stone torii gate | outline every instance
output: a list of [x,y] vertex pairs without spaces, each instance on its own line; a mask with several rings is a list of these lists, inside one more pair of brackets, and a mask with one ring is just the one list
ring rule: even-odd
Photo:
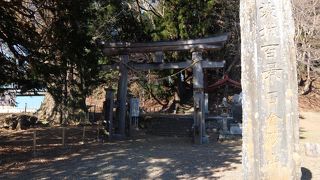
[[[192,66],[193,72],[194,105],[194,135],[195,143],[202,144],[205,136],[204,97],[204,81],[203,68],[219,68],[224,67],[225,62],[223,61],[218,62],[216,61],[204,60],[202,56],[202,51],[209,50],[217,50],[221,49],[228,38],[228,34],[222,34],[224,35],[199,39],[174,41],[142,43],[108,43],[104,44],[104,54],[107,56],[112,56],[119,55],[120,63],[112,66],[104,66],[103,70],[119,68],[120,74],[120,78],[118,84],[117,100],[118,104],[116,114],[116,119],[119,129],[116,135],[123,137],[125,136],[126,121],[126,103],[128,80],[128,67],[133,69],[142,71],[149,70],[178,69],[186,68]],[[163,57],[161,54],[167,51],[190,51],[192,54],[192,61],[187,61],[175,63],[163,63]],[[144,64],[139,63],[129,62],[129,54],[134,54],[137,53],[155,53],[157,62]]]

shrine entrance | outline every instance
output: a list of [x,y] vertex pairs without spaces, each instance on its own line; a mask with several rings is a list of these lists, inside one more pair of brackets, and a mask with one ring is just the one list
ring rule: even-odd
[[[121,137],[126,137],[126,130],[131,124],[126,121],[127,103],[128,73],[129,70],[141,71],[154,70],[179,69],[192,68],[193,74],[193,98],[194,102],[193,123],[193,131],[194,143],[201,144],[205,142],[205,106],[204,83],[204,69],[209,68],[220,68],[224,67],[225,63],[224,61],[215,61],[203,58],[202,52],[207,51],[215,51],[221,49],[228,39],[228,34],[225,34],[206,38],[197,39],[174,41],[139,43],[105,43],[103,51],[106,56],[119,56],[119,63],[112,65],[107,65],[103,67],[104,70],[108,70],[118,68],[120,73],[120,76],[118,84],[117,97],[116,121],[117,131],[114,131],[113,118],[113,92],[109,91],[107,94],[106,101],[105,118],[109,123],[109,130],[110,136]],[[192,59],[181,62],[171,62],[165,63],[163,60],[163,52],[172,52],[173,51],[189,51],[192,55]],[[152,63],[137,63],[134,59],[130,59],[130,54],[138,54],[141,53],[153,53],[156,57]]]

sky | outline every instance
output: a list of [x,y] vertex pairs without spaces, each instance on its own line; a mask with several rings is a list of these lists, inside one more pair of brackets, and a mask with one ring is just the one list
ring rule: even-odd
[[28,108],[35,109],[33,108],[38,109],[39,109],[41,104],[44,99],[44,96],[16,96],[17,107],[15,108],[24,109],[27,102],[27,108],[30,109]]

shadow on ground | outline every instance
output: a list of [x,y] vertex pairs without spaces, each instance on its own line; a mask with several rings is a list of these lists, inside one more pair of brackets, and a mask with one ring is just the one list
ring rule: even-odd
[[303,135],[307,132],[306,131],[305,129],[300,127],[299,130],[299,135],[300,137],[298,138],[302,139],[306,139],[307,138]]
[[147,137],[139,139],[115,142],[110,142],[102,144],[94,143],[83,145],[79,148],[69,149],[69,153],[52,158],[48,162],[44,153],[39,157],[35,158],[29,157],[29,161],[22,167],[9,167],[1,172],[0,179],[8,179],[9,177],[18,179],[61,178],[78,178],[83,177],[97,179],[148,179],[152,178],[171,179],[181,178],[190,179],[202,177],[208,179],[220,178],[225,176],[224,172],[230,172],[234,177],[241,178],[241,170],[235,170],[241,168],[241,143],[237,142],[227,143],[219,143],[213,142],[206,145],[193,145],[189,138],[148,137]]
[[301,169],[302,177],[301,175],[301,180],[311,180],[312,178],[312,172],[308,169],[304,167],[302,167]]

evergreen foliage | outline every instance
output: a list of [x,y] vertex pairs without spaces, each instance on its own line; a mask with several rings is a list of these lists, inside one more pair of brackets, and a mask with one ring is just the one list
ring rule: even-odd
[[[0,83],[18,83],[22,89],[28,90],[32,88],[45,87],[53,97],[57,106],[56,110],[66,115],[75,113],[75,110],[79,109],[86,112],[85,101],[86,97],[99,81],[98,61],[101,56],[100,52],[93,41],[88,27],[95,15],[91,7],[92,1],[70,1],[48,0],[44,1],[32,0],[24,1],[1,1],[0,12],[1,16],[0,37],[2,50],[0,55],[1,59],[1,63],[6,65],[0,67],[1,77]],[[68,118],[60,118],[61,122]]]

